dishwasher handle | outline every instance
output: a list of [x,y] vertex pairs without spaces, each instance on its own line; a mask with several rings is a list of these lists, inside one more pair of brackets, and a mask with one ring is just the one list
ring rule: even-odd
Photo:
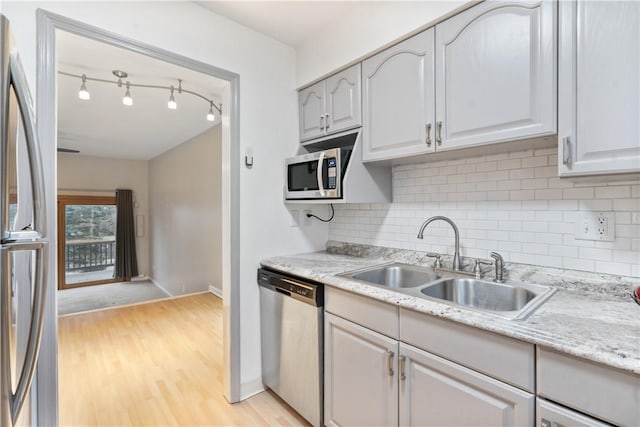
[[291,296],[291,292],[283,289],[279,287],[274,287],[274,290],[279,293],[283,294],[287,296]]

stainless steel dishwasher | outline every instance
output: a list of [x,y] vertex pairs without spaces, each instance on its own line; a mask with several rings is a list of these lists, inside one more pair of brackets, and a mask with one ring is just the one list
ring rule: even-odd
[[323,285],[262,268],[257,271],[260,296],[261,337],[262,361],[262,382],[277,394],[303,417],[314,426],[323,426]]

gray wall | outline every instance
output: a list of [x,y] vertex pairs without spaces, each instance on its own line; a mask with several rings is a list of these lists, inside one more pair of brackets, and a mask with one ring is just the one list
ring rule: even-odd
[[205,291],[211,285],[222,293],[221,250],[222,246],[221,235],[221,126],[216,126],[149,161],[150,237],[151,278],[160,286],[173,295]]

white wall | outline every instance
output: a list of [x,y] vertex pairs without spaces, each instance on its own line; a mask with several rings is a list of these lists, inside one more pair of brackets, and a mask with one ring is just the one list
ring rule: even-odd
[[[143,160],[129,160],[102,158],[72,154],[58,154],[58,190],[60,194],[95,195],[115,195],[115,189],[133,189],[134,207],[134,215],[142,215],[147,221],[149,213],[148,162]],[[144,276],[150,274],[149,261],[149,233],[146,229],[143,237],[136,237],[136,246],[139,274]]]
[[[374,245],[453,254],[453,233],[447,224],[439,221],[429,225],[422,240],[415,238],[420,226],[429,216],[444,215],[454,219],[460,230],[461,255],[487,259],[491,250],[500,252],[506,261],[600,273],[640,277],[640,181],[636,179],[625,182],[603,177],[587,180],[566,180],[557,177],[557,148],[525,151],[393,167],[393,204],[336,206],[336,216],[330,227],[330,239]],[[587,211],[611,211],[615,213],[615,242],[598,242],[575,239],[576,221]]]
[[221,126],[216,126],[149,161],[150,235],[150,249],[153,280],[172,295],[176,295],[208,290],[210,284],[222,294],[222,280],[221,261],[222,257],[221,210]]
[[316,33],[297,48],[297,85],[302,86],[363,56],[419,28],[466,3],[466,1],[448,0],[444,1],[385,1],[368,3],[364,14],[360,8],[355,8],[353,13],[345,15]]
[[[246,396],[261,388],[259,317],[259,295],[254,275],[261,259],[268,256],[323,249],[327,235],[327,227],[321,223],[302,228],[291,228],[288,211],[281,201],[284,179],[282,159],[295,153],[297,142],[297,103],[295,71],[295,53],[293,49],[206,10],[191,2],[47,2],[3,1],[3,11],[13,23],[13,28],[30,84],[35,92],[36,70],[36,29],[35,10],[41,8],[155,46],[240,74],[240,135],[242,152],[247,145],[253,148],[255,165],[251,170],[242,167],[240,177],[240,282],[231,286],[240,286],[241,314],[241,395]],[[222,169],[227,171],[230,165],[225,164]]]

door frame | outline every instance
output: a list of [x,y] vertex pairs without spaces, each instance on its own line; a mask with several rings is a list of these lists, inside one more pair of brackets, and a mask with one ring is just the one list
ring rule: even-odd
[[66,283],[66,257],[59,254],[66,254],[66,210],[63,208],[68,205],[116,205],[116,196],[93,196],[71,195],[57,195],[57,221],[58,227],[56,233],[58,258],[57,265],[58,274],[57,285],[58,290],[70,289],[80,287],[102,284],[121,282],[127,279],[121,277],[113,278],[69,284]]
[[[56,52],[56,30],[64,31],[138,53],[225,80],[229,83],[229,92],[224,97],[225,106],[222,116],[222,241],[223,333],[223,394],[230,403],[240,401],[240,289],[239,284],[240,266],[240,107],[239,102],[240,76],[236,73],[155,47],[39,8],[36,14],[37,38],[36,42],[37,96],[36,111],[38,132],[42,142],[45,183],[46,208],[51,212],[56,212],[57,177],[57,164],[56,149],[57,145]],[[44,326],[40,357],[36,374],[37,425],[58,426],[58,407],[57,338],[58,334],[56,289],[57,275],[57,248],[52,244],[49,256],[49,265]],[[48,222],[50,233],[49,239],[55,235],[57,227],[55,215],[49,215]]]

